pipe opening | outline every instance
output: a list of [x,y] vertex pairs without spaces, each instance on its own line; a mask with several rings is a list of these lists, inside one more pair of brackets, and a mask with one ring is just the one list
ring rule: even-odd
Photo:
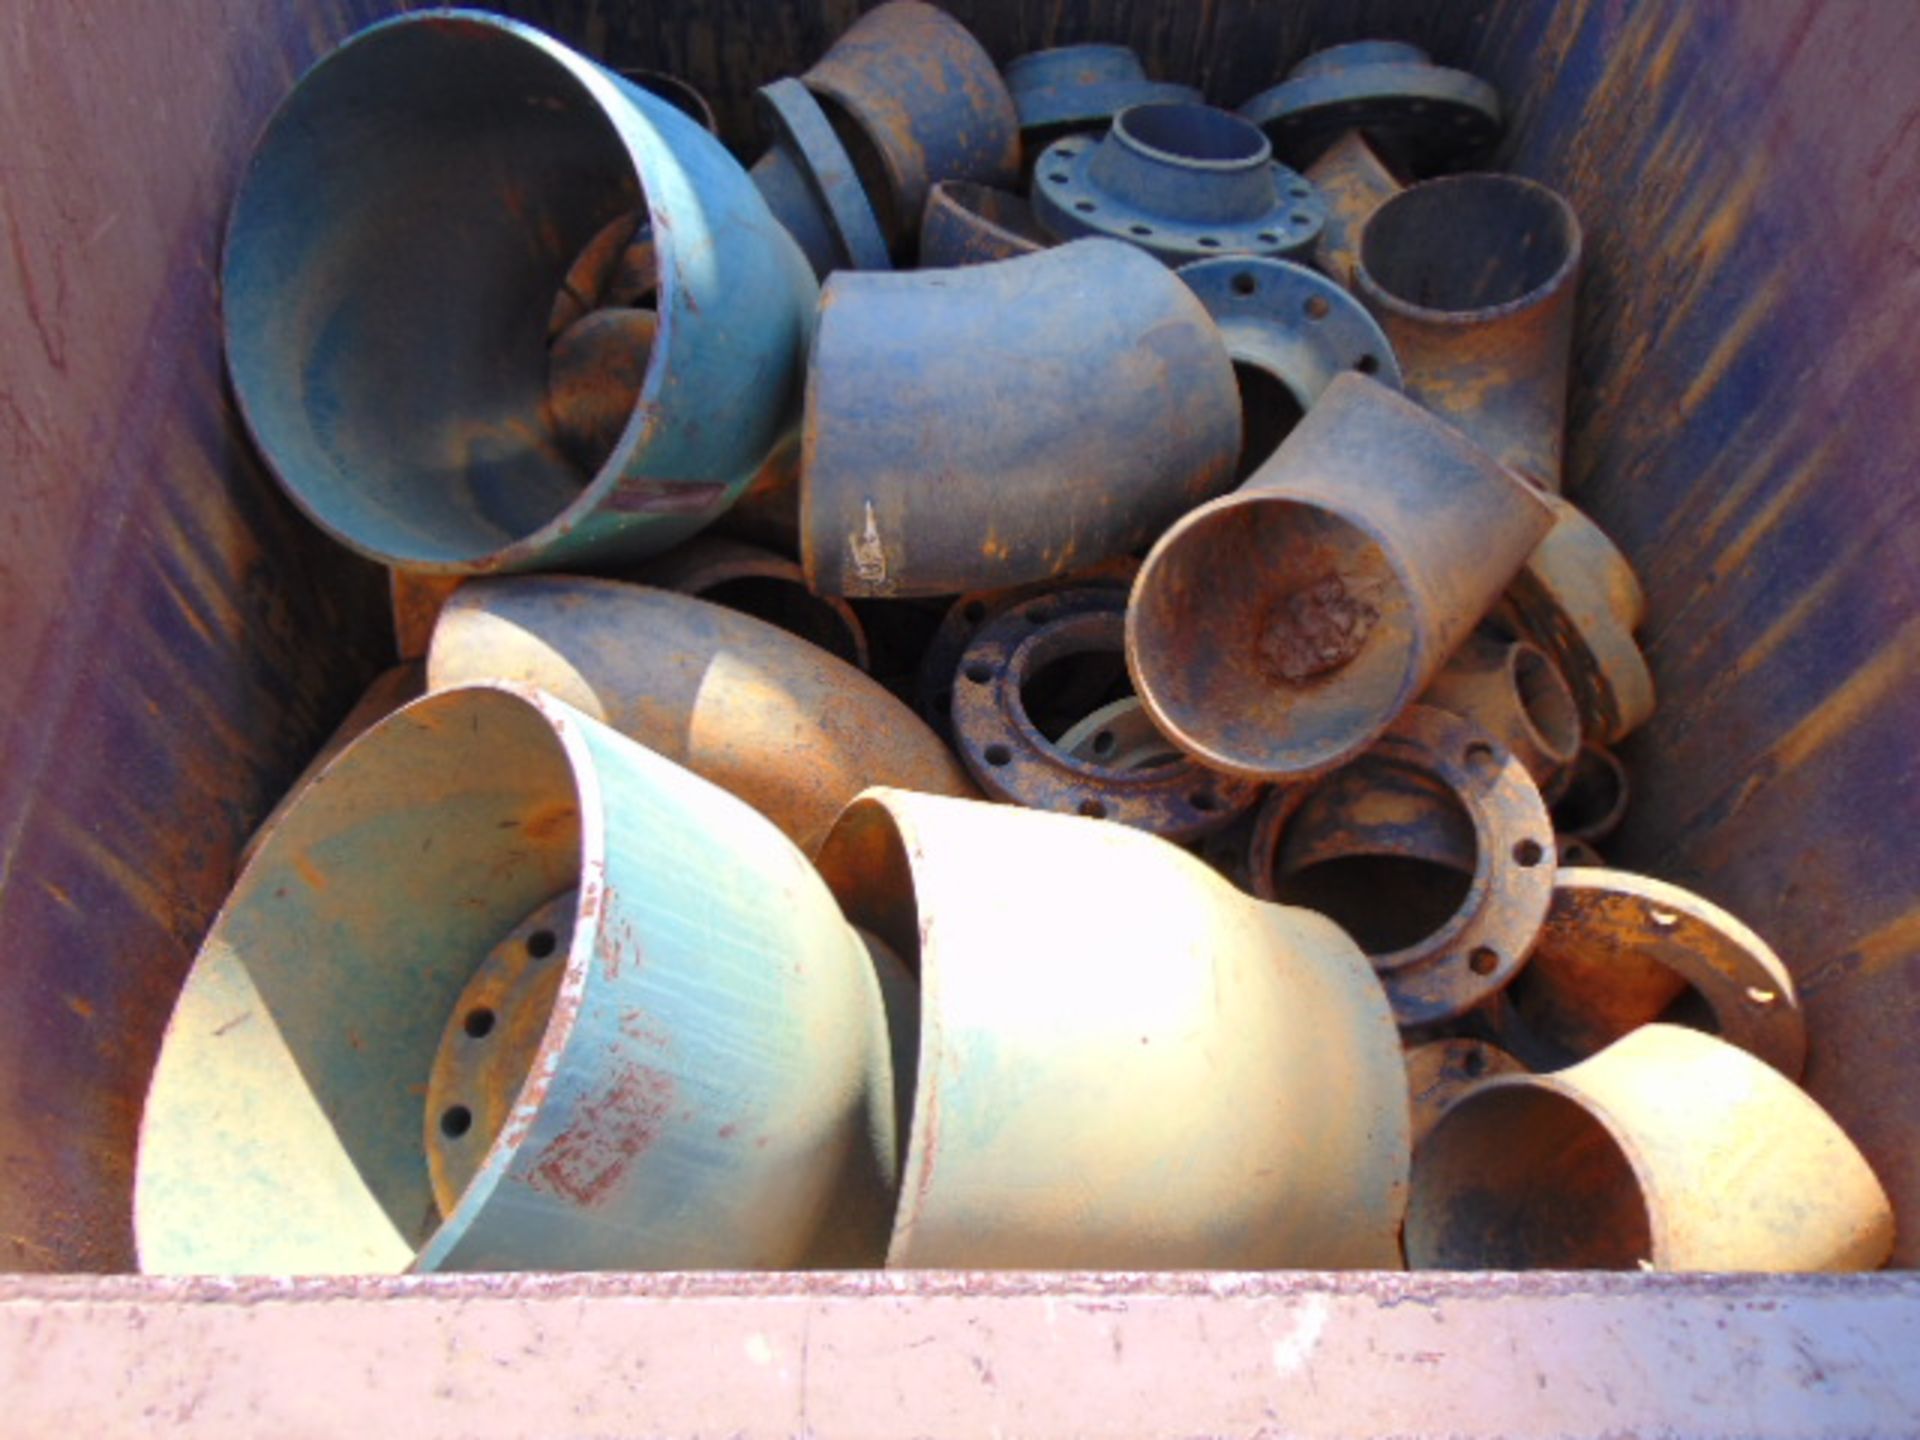
[[1578,754],[1582,729],[1577,704],[1564,677],[1542,651],[1522,643],[1510,649],[1510,674],[1522,711],[1543,753],[1563,763]]
[[1244,481],[1269,459],[1304,416],[1305,411],[1291,389],[1274,373],[1250,361],[1234,360],[1233,369],[1241,400],[1243,442],[1236,469],[1236,482]]
[[1561,197],[1546,187],[1510,176],[1468,175],[1427,182],[1405,190],[1374,211],[1362,231],[1360,263],[1366,279],[1391,303],[1446,314],[1475,314],[1529,301],[1570,274],[1579,254],[1580,230],[1575,214]]
[[1239,166],[1266,162],[1272,154],[1268,141],[1257,127],[1226,111],[1196,103],[1154,103],[1134,106],[1120,112],[1112,122],[1115,134],[1137,151],[1183,163]]
[[1648,1202],[1629,1159],[1605,1126],[1581,1103],[1545,1088],[1494,1082],[1465,1096],[1443,1115],[1415,1154],[1405,1236],[1409,1263],[1416,1269],[1632,1269],[1654,1257]]
[[826,599],[812,594],[799,582],[776,577],[747,575],[724,580],[694,593],[701,598],[757,618],[859,667],[862,662],[861,647],[848,617]]

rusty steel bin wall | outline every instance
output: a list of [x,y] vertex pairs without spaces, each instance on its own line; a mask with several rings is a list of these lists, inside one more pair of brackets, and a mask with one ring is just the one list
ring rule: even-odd
[[[1377,35],[1408,39],[1497,83],[1514,115],[1500,161],[1566,191],[1588,231],[1567,483],[1638,564],[1650,597],[1649,648],[1663,707],[1624,750],[1636,768],[1635,810],[1613,858],[1690,885],[1749,919],[1794,967],[1813,1031],[1808,1085],[1862,1144],[1901,1208],[1900,1266],[1920,1254],[1920,789],[1920,486],[1911,475],[1920,444],[1920,287],[1912,286],[1920,205],[1920,8],[1872,1],[1405,0],[1025,3],[956,0],[948,6],[1002,60],[1040,46],[1111,39],[1135,46],[1153,73],[1238,104],[1315,46]],[[379,576],[300,521],[258,466],[233,419],[220,364],[214,276],[221,222],[254,132],[303,67],[351,29],[407,5],[394,0],[185,0],[163,7],[107,3],[36,8],[0,40],[0,126],[9,150],[0,269],[0,1038],[0,1269],[110,1270],[130,1267],[130,1171],[140,1100],[174,993],[226,886],[238,844],[387,655]],[[751,158],[754,87],[805,66],[863,6],[846,1],[535,0],[499,5],[609,60],[679,72],[712,95],[729,139]]]

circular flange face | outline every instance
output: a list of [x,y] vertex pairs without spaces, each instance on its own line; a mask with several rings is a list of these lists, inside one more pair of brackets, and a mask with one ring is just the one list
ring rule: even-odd
[[888,270],[892,265],[890,253],[870,200],[862,186],[853,161],[814,95],[798,79],[784,78],[761,88],[759,94],[782,140],[789,145],[801,169],[826,211],[831,225],[852,268],[864,270]]
[[1423,62],[1391,61],[1340,66],[1320,73],[1299,74],[1245,102],[1238,113],[1263,128],[1278,154],[1297,166],[1309,165],[1342,133],[1360,129],[1376,144],[1420,174],[1485,149],[1499,137],[1502,123],[1498,93],[1489,84],[1467,73]]
[[1263,789],[1258,783],[1214,773],[1182,754],[1163,764],[1144,764],[1136,752],[1128,765],[1076,758],[1046,736],[1030,718],[1022,689],[1045,668],[1078,655],[1123,654],[1126,595],[1118,590],[1094,589],[1041,596],[1013,607],[978,631],[964,653],[954,685],[952,717],[956,749],[984,790],[996,798],[1033,808],[1111,820],[1175,840],[1194,839],[1222,828],[1257,801]]
[[[1735,916],[1688,890],[1653,878],[1610,868],[1572,868],[1559,871],[1534,960],[1551,966],[1562,957],[1602,984],[1607,961],[1623,957],[1649,960],[1672,971],[1702,999],[1720,1038],[1753,1054],[1793,1080],[1801,1075],[1806,1053],[1805,1021],[1790,973],[1766,942]],[[1578,1062],[1591,1053],[1568,1047],[1529,1022],[1519,998],[1504,995],[1492,1014],[1492,1027],[1504,1044],[1539,1068],[1556,1068]]]
[[443,1031],[428,1081],[425,1120],[425,1145],[434,1197],[443,1215],[451,1214],[511,1111],[546,1029],[571,946],[578,901],[578,890],[570,890],[537,908],[490,951],[462,992]]
[[1496,1075],[1528,1073],[1525,1064],[1489,1042],[1471,1038],[1449,1038],[1412,1046],[1405,1052],[1412,1112],[1412,1143],[1416,1148],[1447,1110],[1461,1096]]
[[1054,744],[1070,758],[1121,771],[1149,769],[1176,762],[1184,758],[1178,748],[1154,725],[1137,697],[1124,697],[1094,711],[1065,731]]
[[1266,371],[1285,385],[1303,411],[1311,407],[1334,378],[1349,370],[1363,373],[1397,391],[1402,388],[1402,373],[1387,336],[1363,306],[1342,287],[1315,271],[1288,261],[1248,256],[1199,261],[1181,266],[1177,271],[1220,326],[1231,358]]
[[[1371,763],[1401,767],[1439,782],[1452,794],[1473,824],[1475,851],[1473,874],[1464,901],[1445,923],[1412,946],[1369,957],[1386,990],[1399,1026],[1409,1029],[1454,1018],[1481,1004],[1511,981],[1534,947],[1549,908],[1557,865],[1553,831],[1540,792],[1521,762],[1471,723],[1427,706],[1413,705],[1364,757]],[[1254,892],[1267,900],[1279,898],[1274,866],[1291,820],[1317,787],[1307,784],[1273,792],[1260,815],[1252,850]]]
[[1090,173],[1095,152],[1103,141],[1076,134],[1047,147],[1035,168],[1031,196],[1036,214],[1050,231],[1063,238],[1100,234],[1129,242],[1172,265],[1225,255],[1255,255],[1282,258],[1308,254],[1327,222],[1326,204],[1308,180],[1283,164],[1269,160],[1277,200],[1269,211],[1246,221],[1230,223],[1196,221],[1129,203],[1097,184]]

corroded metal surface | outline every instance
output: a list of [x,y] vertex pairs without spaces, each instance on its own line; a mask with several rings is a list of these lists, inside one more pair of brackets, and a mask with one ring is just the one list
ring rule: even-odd
[[1412,1267],[1778,1271],[1870,1271],[1887,1261],[1895,1227],[1886,1194],[1863,1157],[1831,1117],[1794,1085],[1752,1055],[1711,1036],[1661,1023],[1636,1030],[1593,1057],[1554,1075],[1495,1077],[1458,1100],[1435,1125],[1415,1158],[1405,1242]]
[[548,354],[548,419],[560,448],[586,473],[596,472],[617,447],[642,393],[659,327],[658,315],[650,310],[634,308],[603,308],[590,311],[565,329],[553,341]]
[[[776,155],[755,165],[755,178],[771,209],[805,249],[819,277],[840,268],[891,269],[889,246],[852,158],[817,99],[801,81],[785,77],[761,88],[759,93],[770,128],[776,138]],[[805,184],[797,190],[783,178],[769,179],[769,171],[780,164],[791,168]],[[790,215],[792,197],[802,197],[818,210],[817,216]],[[826,231],[835,243],[832,250],[820,255],[810,238]]]
[[910,244],[933,182],[955,178],[1002,186],[1012,184],[1018,175],[1019,133],[1014,104],[990,56],[966,28],[946,12],[920,0],[889,0],[861,16],[802,77],[808,89],[838,108],[852,122],[842,138],[863,137],[869,162],[866,190],[890,243],[897,247]]
[[1484,1081],[1499,1075],[1526,1073],[1527,1067],[1499,1047],[1478,1039],[1456,1038],[1432,1041],[1410,1047],[1404,1052],[1412,1107],[1412,1144],[1416,1150],[1450,1104]]
[[1704,1019],[1722,1039],[1751,1052],[1791,1079],[1799,1078],[1807,1051],[1806,1025],[1799,998],[1787,967],[1759,935],[1721,907],[1668,882],[1614,868],[1560,870],[1550,908],[1528,966],[1497,1002],[1490,1021],[1501,1042],[1537,1068],[1559,1068],[1592,1055],[1633,1029],[1657,1019],[1682,992],[1691,989],[1704,1007]]
[[[1414,1028],[1459,1016],[1482,1003],[1513,979],[1536,943],[1554,890],[1556,854],[1546,808],[1523,765],[1485,733],[1456,716],[1421,705],[1412,706],[1377,742],[1362,764],[1407,772],[1443,786],[1472,823],[1472,877],[1458,907],[1429,932],[1388,950],[1369,952],[1401,1026]],[[1297,786],[1275,791],[1264,805],[1255,834],[1250,867],[1256,894],[1310,904],[1312,899],[1287,891],[1276,876],[1276,861],[1287,850],[1289,822],[1313,794],[1313,786]]]
[[[531,690],[478,686],[429,694],[360,737],[286,813],[243,875],[203,947],[170,1023],[142,1122],[134,1215],[142,1269],[162,1273],[374,1273],[413,1269],[779,1267],[803,1262],[827,1230],[863,1225],[871,1261],[879,1257],[895,1183],[894,1088],[879,985],[868,954],[799,850],[746,804],[556,700]],[[422,1128],[457,1139],[486,1117],[434,1089],[436,1052],[450,1023],[472,1037],[469,985],[488,952],[540,919],[536,906],[576,889],[570,947],[538,928],[517,945],[528,966],[560,969],[533,1046],[509,1107],[450,1210],[437,1205]],[[422,1100],[456,1102],[423,1117]]]
[[1236,492],[1183,516],[1155,545],[1136,579],[1127,622],[1127,653],[1137,690],[1160,728],[1213,768],[1280,781],[1325,771],[1358,754],[1416,697],[1486,611],[1549,527],[1552,515],[1531,490],[1449,427],[1383,386],[1351,372],[1337,379],[1271,458]]
[[1581,749],[1580,715],[1571,688],[1543,652],[1526,643],[1502,641],[1477,631],[1456,650],[1422,696],[1422,702],[1467,718],[1516,756],[1543,790],[1557,773],[1576,759]]
[[1172,265],[1222,254],[1251,254],[1285,258],[1310,251],[1325,220],[1324,207],[1306,179],[1273,160],[1269,146],[1257,129],[1229,113],[1199,103],[1140,104],[1120,112],[1103,137],[1074,136],[1052,143],[1036,162],[1032,202],[1039,223],[1058,240],[1100,234],[1131,243]]
[[1506,175],[1469,175],[1424,182],[1386,200],[1368,218],[1361,234],[1354,288],[1393,342],[1411,396],[1459,428],[1497,459],[1547,491],[1561,490],[1566,407],[1581,246],[1580,222],[1562,196],[1532,181]]
[[865,671],[871,668],[868,637],[858,614],[840,597],[814,595],[807,590],[798,563],[767,549],[725,537],[702,535],[641,568],[633,578],[658,587],[705,599],[752,616],[796,636]]
[[[1076,753],[1067,731],[1048,735],[1032,716],[1024,693],[1050,669],[1086,655],[1110,655],[1117,676],[1124,676],[1123,647],[1124,590],[1067,590],[1025,601],[979,628],[963,654],[953,685],[952,722],[957,751],[987,795],[1033,808],[1111,820],[1182,842],[1222,829],[1259,800],[1259,784],[1215,773],[1177,752],[1163,764],[1145,764],[1155,749],[1142,750],[1139,740],[1123,749],[1118,736],[1106,730],[1107,754],[1100,751],[1101,724],[1087,738],[1087,753]],[[1170,741],[1156,736],[1159,755],[1173,749]],[[1104,707],[1093,713],[1105,726],[1112,718]],[[1135,699],[1134,712],[1151,729]]]
[[1554,527],[1531,556],[1499,608],[1498,619],[1504,627],[1533,641],[1549,654],[1573,688],[1588,736],[1606,743],[1616,742],[1642,725],[1654,711],[1655,691],[1652,673],[1634,635],[1647,615],[1645,594],[1632,564],[1600,527],[1568,501],[1556,496],[1547,498],[1555,513]]
[[869,785],[886,784],[955,796],[977,793],[956,759],[912,712],[857,669],[771,625],[713,603],[644,586],[587,578],[532,576],[469,582],[451,597],[427,657],[429,691],[495,678],[539,687],[746,800],[811,853],[844,805]]
[[840,273],[826,287],[806,389],[802,461],[802,561],[811,587],[828,594],[916,596],[998,588],[1066,573],[1145,544],[1180,513],[1225,488],[1240,441],[1240,406],[1231,366],[1216,328],[1192,293],[1165,268],[1126,244],[1092,238],[999,263],[909,274]]
[[[1124,826],[1003,806],[876,789],[848,808],[819,855],[819,866],[853,921],[877,934],[920,971],[924,1011],[915,1110],[888,1264],[916,1268],[1279,1266],[1393,1268],[1408,1146],[1406,1081],[1391,1016],[1363,956],[1334,924],[1305,911],[1252,901],[1176,846]],[[1061,906],[1060,895],[1153,896],[1153,904]]]
[[1089,43],[1034,51],[1018,56],[1005,67],[1004,76],[1018,113],[1024,155],[1028,166],[1053,142],[1069,134],[1104,131],[1117,113],[1133,105],[1152,103],[1196,103],[1204,100],[1200,90],[1191,86],[1150,80],[1136,52],[1124,45]]
[[[281,107],[254,154],[233,209],[221,275],[227,350],[237,399],[262,452],[294,499],[334,537],[392,565],[449,572],[512,569],[654,554],[709,522],[741,491],[791,417],[817,293],[805,259],[720,142],[670,104],[624,82],[537,30],[500,17],[456,10],[402,18],[364,32],[311,70]],[[587,241],[637,203],[647,207],[657,261],[659,332],[633,414],[604,465],[584,471],[557,446],[545,419],[545,336],[562,279]],[[433,243],[392,243],[396,218],[426,229]]]
[[1268,133],[1277,152],[1297,164],[1309,164],[1341,136],[1358,131],[1419,174],[1484,152],[1500,135],[1502,117],[1498,91],[1472,74],[1436,65],[1420,46],[1398,41],[1360,40],[1318,51],[1295,65],[1284,82],[1253,97],[1241,106],[1241,113]]
[[1335,141],[1304,173],[1327,207],[1327,219],[1313,252],[1314,263],[1343,286],[1351,289],[1359,259],[1359,242],[1366,220],[1387,200],[1400,192],[1402,185],[1359,132],[1348,132]]
[[970,182],[945,180],[931,187],[921,228],[919,256],[922,267],[936,268],[986,263],[1036,251],[1054,243],[1040,228],[1027,201],[1017,194]]

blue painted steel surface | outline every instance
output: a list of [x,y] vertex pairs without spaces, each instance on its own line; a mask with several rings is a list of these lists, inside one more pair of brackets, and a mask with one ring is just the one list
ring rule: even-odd
[[[366,1273],[407,1269],[764,1268],[802,1264],[830,1230],[844,1259],[878,1264],[892,1216],[895,1096],[880,990],[867,951],[802,853],[745,803],[558,701],[533,691],[477,685],[432,695],[391,716],[345,750],[266,835],[207,939],[169,1028],[142,1129],[135,1207],[142,1269],[167,1273]],[[538,905],[578,886],[571,949],[534,958],[564,969],[542,1039],[497,1136],[453,1212],[441,1215],[430,1189],[421,1110],[439,1040],[479,962]]]
[[1116,113],[1135,104],[1162,102],[1197,103],[1204,99],[1197,87],[1150,80],[1138,55],[1123,45],[1085,44],[1040,50],[1020,56],[1006,65],[1004,75],[1018,114],[1029,165],[1039,150],[1065,134],[1104,130]]
[[[228,353],[237,399],[266,458],[295,499],[332,535],[380,560],[418,570],[481,571],[647,556],[711,522],[744,488],[793,414],[816,295],[811,271],[738,164],[694,120],[531,28],[480,12],[446,11],[395,20],[360,34],[304,76],[263,136],[233,209],[223,276]],[[657,255],[659,331],[638,403],[613,454],[589,477],[557,447],[544,411],[547,316],[568,266],[605,223],[642,200],[650,213]]]
[[1051,144],[1036,165],[1031,203],[1041,224],[1058,239],[1100,234],[1132,243],[1170,264],[1224,254],[1245,253],[1285,258],[1310,252],[1326,221],[1326,206],[1303,176],[1272,160],[1269,144],[1256,128],[1227,112],[1196,104],[1152,103],[1122,111],[1101,140],[1074,135]]

